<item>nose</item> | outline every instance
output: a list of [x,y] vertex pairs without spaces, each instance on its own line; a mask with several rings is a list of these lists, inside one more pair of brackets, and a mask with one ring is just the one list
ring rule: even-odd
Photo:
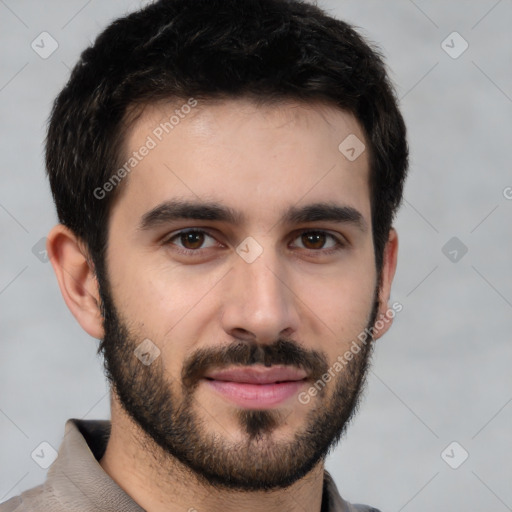
[[229,278],[224,284],[224,298],[221,318],[223,330],[229,335],[238,339],[268,344],[274,342],[280,337],[290,337],[297,331],[299,322],[298,300],[293,291],[289,276],[282,265],[278,263],[278,258],[263,252],[254,262],[248,263],[241,258],[237,258],[234,263],[234,268],[228,273]]

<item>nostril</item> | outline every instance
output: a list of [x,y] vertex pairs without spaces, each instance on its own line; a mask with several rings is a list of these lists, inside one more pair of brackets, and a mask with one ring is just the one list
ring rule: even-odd
[[233,328],[230,332],[230,333],[233,337],[234,338],[241,341],[248,341],[252,342],[256,341],[256,335],[247,330],[243,328]]

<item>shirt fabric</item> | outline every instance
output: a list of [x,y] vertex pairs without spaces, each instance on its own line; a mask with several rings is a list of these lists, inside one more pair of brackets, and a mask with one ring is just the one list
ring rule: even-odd
[[[0,512],[145,512],[104,470],[99,463],[105,451],[110,434],[110,420],[89,420],[69,419],[65,425],[65,435],[59,449],[57,458],[49,468],[45,482],[22,493],[0,504]],[[376,509],[362,505],[353,505],[342,499],[330,474],[324,470],[324,482],[321,512],[380,512]]]

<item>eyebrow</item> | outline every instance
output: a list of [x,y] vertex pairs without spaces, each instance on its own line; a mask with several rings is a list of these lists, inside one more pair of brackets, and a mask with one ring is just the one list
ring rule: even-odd
[[[175,200],[170,200],[162,203],[147,212],[142,216],[138,229],[142,231],[148,231],[163,224],[178,220],[186,219],[224,222],[232,224],[242,224],[245,218],[243,214],[220,203],[210,202]],[[350,224],[363,232],[368,231],[367,223],[361,213],[353,207],[326,202],[319,202],[302,207],[292,206],[284,214],[278,223],[282,225],[326,221]]]
[[340,205],[332,203],[323,203],[316,203],[302,207],[292,207],[285,213],[281,223],[295,224],[322,221],[328,221],[351,224],[363,232],[367,232],[367,224],[362,214],[356,209],[350,206]]
[[243,216],[234,210],[218,203],[210,202],[198,202],[178,200],[171,200],[162,203],[149,211],[142,216],[139,226],[139,230],[146,231],[158,226],[172,221],[179,220],[188,219],[225,222],[233,224],[240,224],[243,220]]

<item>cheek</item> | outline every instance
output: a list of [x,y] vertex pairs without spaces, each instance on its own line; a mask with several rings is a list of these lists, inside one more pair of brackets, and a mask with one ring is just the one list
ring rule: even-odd
[[133,324],[139,337],[150,339],[159,346],[168,372],[174,377],[180,371],[183,359],[201,339],[200,334],[211,321],[215,311],[215,303],[220,301],[216,293],[216,284],[226,272],[221,268],[210,268],[199,266],[179,266],[168,261],[148,264],[150,257],[146,255],[132,261],[125,260],[116,272],[118,276],[127,275],[129,279],[119,280],[116,296],[116,302],[123,313]]
[[166,324],[167,328],[183,316],[186,312],[206,291],[210,281],[207,273],[198,266],[184,266],[172,261],[170,257],[166,256],[165,248],[153,246],[146,249],[134,250],[121,240],[117,240],[113,237],[109,248],[110,260],[116,264],[110,264],[110,272],[112,288],[116,291],[116,299],[120,307],[134,319],[140,320],[152,318],[152,325]]
[[366,267],[364,272],[346,271],[334,272],[327,275],[297,275],[296,282],[297,297],[305,304],[303,324],[306,324],[305,318],[310,318],[310,326],[305,328],[316,336],[319,344],[325,344],[322,348],[330,355],[335,357],[345,349],[365,328],[374,305],[374,296],[376,281],[376,273]]

